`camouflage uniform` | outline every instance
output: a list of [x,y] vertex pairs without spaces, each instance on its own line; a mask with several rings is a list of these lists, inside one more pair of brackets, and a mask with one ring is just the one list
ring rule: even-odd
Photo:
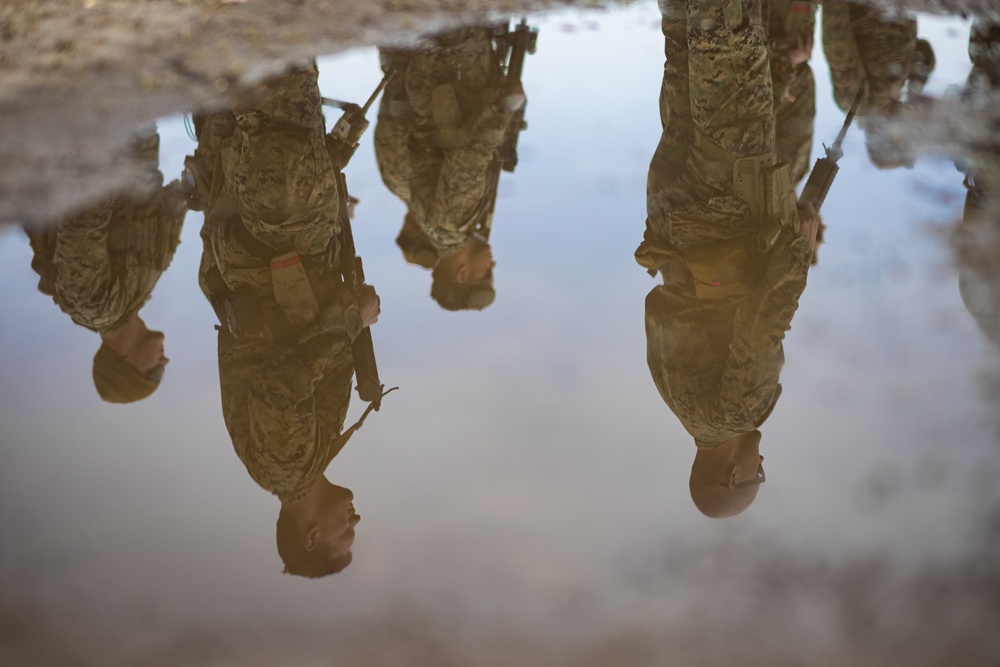
[[496,195],[496,181],[500,167],[496,155],[512,116],[502,102],[502,76],[490,28],[464,28],[433,39],[433,46],[421,51],[382,51],[383,68],[395,67],[398,73],[385,89],[375,130],[375,152],[380,171],[386,186],[408,205],[409,213],[439,253],[446,254],[460,248],[477,228],[488,228]]
[[[662,273],[664,284],[653,289],[646,299],[647,363],[662,398],[699,443],[709,445],[755,429],[768,417],[780,391],[778,376],[783,360],[781,343],[805,285],[810,256],[807,241],[799,237],[792,185],[787,181],[782,195],[792,203],[778,218],[756,213],[737,188],[733,169],[739,159],[775,153],[775,114],[772,81],[761,12],[753,3],[688,0],[661,4],[667,58],[661,98],[664,127],[648,176],[646,233],[635,257],[644,268]],[[776,225],[782,230],[765,254],[757,251],[755,238]]]
[[[329,464],[348,409],[353,368],[350,345],[362,329],[358,306],[336,271],[340,256],[339,196],[335,171],[326,147],[316,67],[311,67],[263,86],[254,101],[200,122],[201,165],[214,163],[223,173],[207,167],[200,171],[206,183],[215,183],[207,205],[200,284],[223,323],[219,335],[219,366],[224,418],[236,451],[254,481],[286,502],[302,496]],[[303,267],[305,284],[314,296],[319,313],[306,318],[283,295],[279,271]]]
[[34,253],[32,268],[40,275],[38,290],[51,296],[57,305],[77,324],[97,332],[109,331],[123,324],[143,307],[159,278],[169,265],[180,240],[180,234],[186,210],[182,200],[168,188],[163,188],[163,178],[158,168],[159,136],[153,134],[136,142],[135,155],[142,168],[131,190],[153,191],[152,195],[123,194],[108,198],[92,208],[74,214],[53,228],[27,230]]
[[908,77],[917,42],[917,26],[915,20],[902,17],[896,20],[889,19],[878,10],[870,6],[837,0],[825,0],[822,12],[822,32],[824,53],[829,63],[835,101],[844,112],[849,109],[862,82],[869,84],[867,96],[859,111],[859,116],[864,116],[875,110],[884,109],[899,101]]

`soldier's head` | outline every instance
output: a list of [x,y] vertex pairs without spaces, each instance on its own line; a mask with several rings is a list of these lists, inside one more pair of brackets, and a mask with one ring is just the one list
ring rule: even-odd
[[457,250],[440,258],[433,269],[431,296],[441,307],[451,311],[464,310],[481,310],[489,306],[495,300],[495,291],[493,285],[493,268],[495,264],[490,246],[487,242],[475,237],[470,239]]
[[148,397],[158,388],[169,360],[165,355],[164,344],[165,337],[162,332],[149,330],[137,314],[121,326],[107,332],[102,332],[102,343],[94,357],[92,375],[96,390],[102,399],[111,403],[131,403]]
[[738,515],[753,503],[764,479],[762,464],[763,458],[759,453],[760,432],[756,430],[750,433],[739,435],[717,444],[696,442],[698,449],[691,471],[689,486],[692,499],[697,508],[705,515],[712,518],[723,518]]
[[353,493],[348,489],[329,483],[325,478],[320,477],[317,504],[308,512],[300,512],[282,503],[276,526],[277,550],[284,564],[284,573],[311,578],[317,578],[340,572],[352,562],[351,550],[355,537],[354,527],[361,520],[353,505]]

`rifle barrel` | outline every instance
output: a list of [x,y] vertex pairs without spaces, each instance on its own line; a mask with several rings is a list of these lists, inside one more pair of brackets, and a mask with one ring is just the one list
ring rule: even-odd
[[[396,73],[396,68],[390,68],[385,74],[380,82],[363,107],[361,107],[363,117],[365,115],[379,94]],[[345,110],[352,106],[352,103],[327,97],[321,97],[322,104],[336,108]]]
[[385,73],[380,82],[367,101],[362,107],[362,115],[366,114],[381,91],[385,88],[389,81],[393,78],[397,71],[395,68],[390,67]]
[[326,97],[321,97],[322,104],[336,108],[344,109],[350,104],[347,102]]
[[835,153],[840,153],[840,147],[853,120],[867,92],[867,84],[862,83],[846,116],[845,121],[831,149]]

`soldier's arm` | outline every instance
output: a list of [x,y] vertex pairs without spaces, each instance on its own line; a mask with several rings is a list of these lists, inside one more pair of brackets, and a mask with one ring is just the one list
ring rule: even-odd
[[108,309],[125,296],[112,271],[109,248],[110,223],[114,208],[112,200],[100,206],[72,217],[61,225],[58,232],[53,260],[58,272],[56,291],[61,300],[76,309]]

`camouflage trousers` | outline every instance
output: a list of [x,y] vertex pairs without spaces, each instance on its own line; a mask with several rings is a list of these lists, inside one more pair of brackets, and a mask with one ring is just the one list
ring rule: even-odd
[[[671,211],[699,209],[702,224],[684,243],[713,240],[716,229],[730,228],[723,236],[735,236],[732,220],[745,214],[745,207],[733,199],[732,170],[735,159],[769,153],[775,149],[775,119],[772,82],[760,1],[665,0],[660,3],[666,60],[660,99],[663,132],[650,166],[647,184],[648,232],[658,239],[671,239]],[[728,203],[716,205],[720,197],[729,197]]]
[[774,138],[773,95],[760,0],[727,0],[721,3],[702,0],[665,0],[661,5],[666,61],[660,97],[660,108],[665,140],[680,147],[690,146],[698,134],[737,157],[761,154],[772,149]]

